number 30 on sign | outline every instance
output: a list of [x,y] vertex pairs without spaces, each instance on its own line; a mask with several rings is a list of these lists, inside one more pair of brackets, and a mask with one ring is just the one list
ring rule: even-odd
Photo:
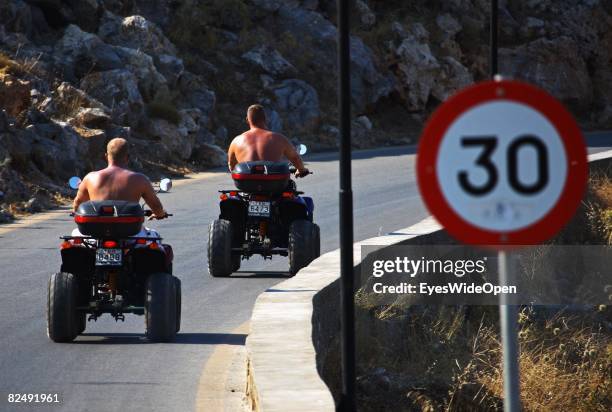
[[526,83],[515,81],[488,81],[466,88],[449,99],[435,111],[426,126],[420,140],[417,161],[417,175],[421,194],[428,208],[452,236],[465,243],[496,246],[504,248],[510,245],[528,245],[540,243],[555,235],[573,215],[582,198],[587,178],[587,158],[585,145],[579,128],[572,116],[557,100],[542,90]]

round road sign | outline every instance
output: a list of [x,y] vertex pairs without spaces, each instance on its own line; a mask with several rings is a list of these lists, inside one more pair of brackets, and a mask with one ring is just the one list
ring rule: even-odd
[[468,87],[450,98],[433,113],[425,128],[420,140],[417,159],[417,178],[422,197],[431,212],[452,236],[465,243],[497,246],[538,244],[554,236],[573,215],[582,198],[587,180],[587,159],[586,150],[580,129],[571,115],[555,98],[537,87],[518,81],[487,81]]

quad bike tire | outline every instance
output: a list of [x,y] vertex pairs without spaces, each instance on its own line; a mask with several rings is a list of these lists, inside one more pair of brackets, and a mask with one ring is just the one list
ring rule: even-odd
[[167,273],[155,273],[148,276],[145,288],[146,292],[145,301],[145,315],[146,335],[147,339],[153,342],[168,342],[173,340],[177,331],[177,301],[176,282],[174,277]]
[[315,257],[316,248],[314,244],[316,237],[316,230],[315,226],[312,222],[305,220],[296,220],[291,223],[289,230],[288,248],[289,262],[289,271],[291,275],[295,275],[298,271],[309,264]]
[[209,227],[208,254],[208,270],[210,275],[214,277],[227,277],[233,272],[234,266],[233,257],[231,252],[232,244],[232,226],[231,222],[223,219],[217,219],[212,222]]
[[176,333],[180,332],[181,322],[182,300],[182,289],[181,280],[178,278],[173,276],[175,282],[176,300]]
[[232,271],[233,273],[237,272],[240,269],[241,265],[241,255],[237,254],[233,254],[232,257]]
[[77,316],[78,334],[82,334],[85,331],[87,323],[87,314],[84,312],[82,312],[77,314]]
[[62,272],[53,274],[50,278],[48,283],[47,316],[47,333],[50,339],[56,342],[72,342],[80,332],[79,314],[76,309],[77,295],[77,283],[73,274]]

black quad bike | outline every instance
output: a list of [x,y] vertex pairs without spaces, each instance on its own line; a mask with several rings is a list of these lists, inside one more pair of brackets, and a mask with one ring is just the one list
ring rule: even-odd
[[314,204],[310,197],[300,196],[304,193],[296,191],[295,184],[289,177],[292,170],[286,162],[252,161],[237,164],[232,175],[237,190],[220,190],[220,217],[209,225],[208,256],[208,267],[210,275],[214,277],[226,277],[240,269],[241,259],[248,259],[254,255],[260,255],[267,259],[271,259],[273,255],[289,256],[289,272],[292,276],[320,255],[320,229],[313,221]]
[[80,205],[74,216],[80,236],[62,236],[61,253],[62,260],[61,271],[50,276],[48,288],[47,315],[47,329],[49,338],[56,342],[69,342],[85,331],[87,320],[95,320],[103,314],[111,314],[116,321],[125,320],[125,313],[131,313],[145,316],[146,336],[150,341],[163,342],[172,340],[180,329],[181,315],[181,281],[172,275],[173,252],[170,246],[162,243],[162,239],[154,231],[142,230],[145,215],[151,215],[137,203],[121,201],[89,201]]

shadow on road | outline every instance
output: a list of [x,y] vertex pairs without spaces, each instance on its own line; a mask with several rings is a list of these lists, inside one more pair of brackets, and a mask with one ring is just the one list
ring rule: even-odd
[[256,279],[279,278],[290,278],[289,272],[279,271],[263,271],[259,272],[247,271],[239,271],[232,274],[230,278]]
[[266,290],[266,292],[273,293],[282,293],[291,292],[289,293],[298,292],[317,292],[320,290],[316,289],[284,289],[270,288]]
[[[413,145],[401,145],[399,146],[391,146],[374,149],[353,150],[351,156],[353,160],[369,159],[377,157],[383,157],[398,156],[416,154],[417,146]],[[313,153],[304,157],[304,161],[307,163],[310,161],[337,161],[339,157],[339,151],[326,151],[324,152],[319,152]]]
[[[191,344],[214,345],[224,344],[229,345],[244,345],[247,335],[243,334],[219,333],[180,333],[176,335],[175,340],[166,344]],[[85,345],[92,344],[149,344],[150,342],[145,338],[144,334],[130,333],[85,333],[80,336],[72,343]],[[101,338],[93,340],[89,338]]]
[[71,382],[71,384],[76,385],[90,385],[94,386],[105,385],[147,385],[156,386],[161,385],[160,383],[144,382],[119,381],[105,382],[101,382],[95,381],[93,382]]

